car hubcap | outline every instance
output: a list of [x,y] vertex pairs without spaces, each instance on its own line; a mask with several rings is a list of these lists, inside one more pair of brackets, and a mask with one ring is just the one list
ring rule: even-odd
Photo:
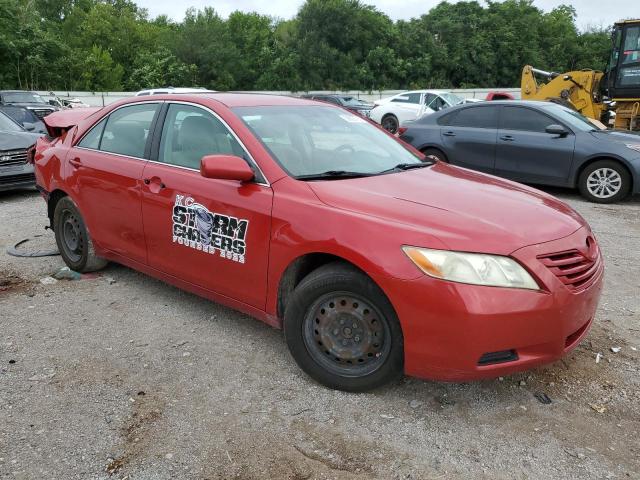
[[609,168],[602,168],[596,170],[590,174],[587,180],[587,188],[592,195],[598,198],[609,198],[617,194],[620,190],[622,186],[622,179],[618,172]]
[[388,356],[391,344],[390,340],[391,336],[387,321],[374,306],[362,298],[349,293],[339,294],[332,293],[322,297],[309,309],[304,321],[304,338],[307,349],[316,362],[332,373],[344,376],[363,376],[372,373],[382,365]]
[[82,232],[79,220],[73,212],[65,211],[63,215],[62,228],[62,245],[67,256],[74,262],[78,262],[82,257],[84,246],[84,242],[81,231]]

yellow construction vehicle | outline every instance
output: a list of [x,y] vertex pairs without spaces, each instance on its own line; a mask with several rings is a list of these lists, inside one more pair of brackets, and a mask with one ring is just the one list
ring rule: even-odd
[[[521,99],[530,100],[552,101],[573,108],[588,117],[609,124],[610,112],[615,111],[614,127],[618,129],[633,130],[640,130],[640,19],[617,22],[614,26],[612,38],[614,46],[606,72],[591,70],[574,71],[561,74],[536,69],[528,65],[524,67],[521,80]],[[539,82],[540,76],[545,79]]]

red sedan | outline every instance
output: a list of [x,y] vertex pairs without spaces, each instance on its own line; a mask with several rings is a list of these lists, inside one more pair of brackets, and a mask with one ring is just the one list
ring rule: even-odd
[[36,176],[63,259],[71,269],[82,272],[97,270],[112,260],[241,311],[283,330],[289,348],[298,365],[318,382],[333,388],[355,391],[371,389],[403,374],[439,380],[460,381],[503,375],[557,360],[577,345],[591,327],[602,287],[603,261],[594,236],[582,217],[561,201],[539,191],[514,183],[430,160],[358,116],[337,107],[306,100],[266,95],[214,94],[140,97],[114,104],[100,110],[59,112],[45,118],[52,138],[40,140],[35,153]]

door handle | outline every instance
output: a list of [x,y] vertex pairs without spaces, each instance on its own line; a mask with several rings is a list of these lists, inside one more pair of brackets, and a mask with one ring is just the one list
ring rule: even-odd
[[76,157],[69,160],[69,164],[73,166],[74,168],[78,168],[83,165],[79,157]]
[[166,185],[161,181],[159,177],[155,177],[149,178],[145,178],[143,179],[143,183],[148,186],[149,186],[149,190],[153,193],[157,193],[161,190],[166,188]]
[[515,140],[513,136],[509,135],[505,135],[500,137],[500,139],[504,141],[513,141]]
[[446,136],[451,137],[455,137],[456,135],[455,133],[451,131],[446,131],[448,132],[444,132],[443,135]]

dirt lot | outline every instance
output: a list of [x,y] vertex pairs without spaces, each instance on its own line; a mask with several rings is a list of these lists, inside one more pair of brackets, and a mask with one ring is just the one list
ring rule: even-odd
[[[0,195],[0,459],[0,478],[17,479],[262,479],[369,478],[392,479],[512,479],[640,478],[640,265],[640,198],[611,207],[588,204],[572,193],[554,191],[587,217],[599,239],[607,261],[606,287],[596,323],[587,339],[567,359],[545,368],[512,377],[468,384],[448,384],[408,379],[370,394],[347,394],[323,389],[305,377],[290,358],[280,332],[238,313],[183,292],[113,263],[96,277],[45,285],[39,281],[64,266],[60,257],[24,259],[7,256],[3,247],[40,233],[40,246],[54,246],[53,235],[43,231],[46,220],[43,201],[32,191]],[[546,393],[553,403],[544,405],[536,397],[537,393]]]

